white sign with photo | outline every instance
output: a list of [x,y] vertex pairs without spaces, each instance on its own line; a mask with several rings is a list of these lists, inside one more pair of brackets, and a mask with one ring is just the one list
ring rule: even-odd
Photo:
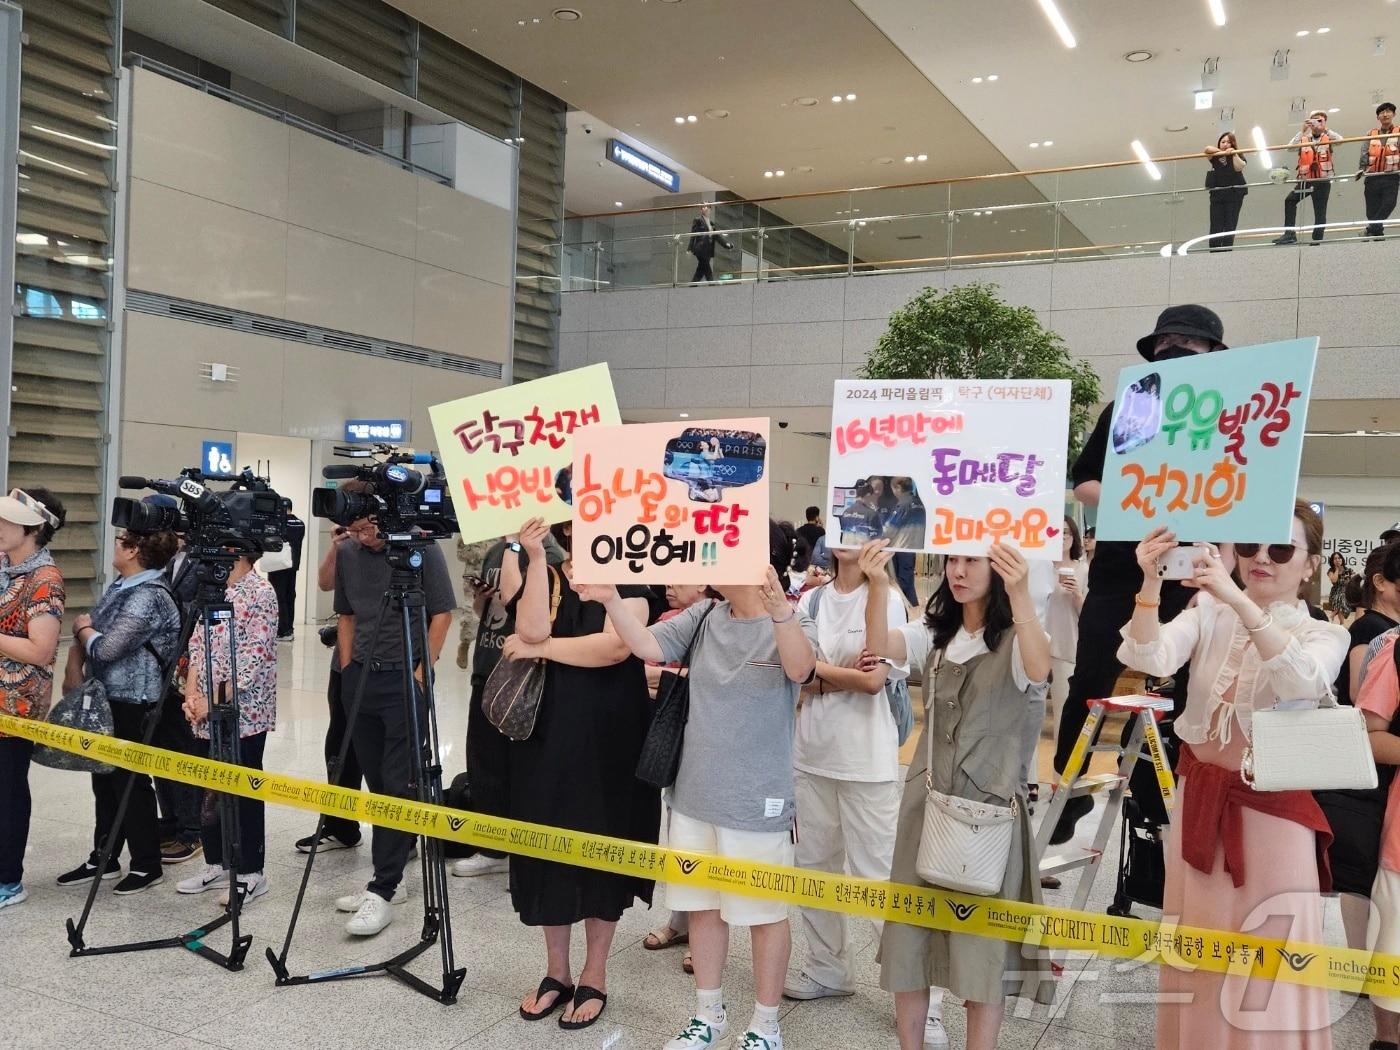
[[984,556],[992,543],[1015,545],[1028,558],[1055,560],[1061,556],[1070,390],[1068,380],[993,380],[881,380],[839,381],[835,384],[829,474],[831,520],[829,545],[851,547],[883,536],[895,550]]

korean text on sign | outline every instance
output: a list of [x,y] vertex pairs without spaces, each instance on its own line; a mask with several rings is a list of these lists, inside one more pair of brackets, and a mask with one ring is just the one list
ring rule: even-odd
[[573,563],[575,580],[581,583],[758,583],[768,566],[768,419],[711,420],[702,426],[669,423],[590,428],[579,434],[574,446],[573,499]]
[[880,380],[838,382],[835,389],[830,457],[829,542],[835,546],[854,546],[876,538],[888,539],[895,550],[981,555],[995,542],[1016,545],[1029,558],[1057,559],[1060,555],[1070,384],[1064,380]]
[[1159,524],[1170,528],[1184,541],[1289,541],[1307,410],[1318,340],[1309,338],[1242,348],[1133,367],[1121,372],[1108,435],[1097,529],[1100,539],[1138,540]]
[[513,533],[528,517],[541,516],[550,524],[568,520],[571,512],[573,447],[576,435],[589,428],[618,425],[620,419],[607,364],[600,364],[431,407],[430,415],[460,521],[462,541],[467,543]]

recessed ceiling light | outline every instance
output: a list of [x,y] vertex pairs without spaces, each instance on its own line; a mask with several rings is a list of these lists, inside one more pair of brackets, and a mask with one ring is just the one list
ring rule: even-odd
[[673,119],[676,124],[684,124],[686,119],[682,116],[678,116]]
[[730,114],[729,110],[716,108],[714,109],[708,109],[704,111],[704,115],[710,119],[726,119]]
[[582,16],[580,11],[572,8],[560,8],[552,11],[552,16],[557,20],[567,22],[572,22],[580,20]]
[[903,158],[905,163],[913,163],[916,158],[912,155],[907,155]]
[[517,22],[517,26],[526,26],[526,21],[520,18]]
[[698,117],[693,114],[688,114],[685,119],[689,123],[694,123],[698,121]]
[[820,99],[810,96],[803,96],[792,100],[793,105],[804,108],[810,108],[819,104]]
[[1044,140],[1041,145],[1045,147],[1050,147],[1054,145],[1053,140]]
[[1330,108],[1326,111],[1330,114],[1336,113],[1340,111],[1340,107],[1334,107]]
[[1309,35],[1310,31],[1305,29],[1297,31],[1295,35],[1300,38]]
[[848,93],[844,96],[846,101],[854,101],[857,99],[857,95],[854,93]]
[[785,170],[777,169],[774,173],[776,177],[785,177]]
[[1325,34],[1330,32],[1330,27],[1320,27],[1315,31],[1319,34]]
[[920,162],[925,162],[928,158],[928,154],[919,154],[916,159]]
[[988,82],[995,82],[999,80],[999,75],[995,74],[991,74],[986,77]]
[[831,99],[832,103],[840,103],[843,101],[843,97],[840,95],[833,95]]
[[1040,7],[1065,47],[1072,49],[1077,46],[1077,42],[1072,31],[1054,0],[1039,0]]
[[1125,60],[1131,63],[1140,63],[1149,61],[1155,57],[1153,52],[1143,49],[1139,49],[1128,52],[1123,56]]
[[1223,27],[1228,22],[1224,8],[1223,0],[1208,0],[1208,5],[1215,25]]
[[974,84],[981,84],[984,78],[980,76],[971,78],[971,82]]
[[772,178],[774,173],[770,170],[766,170],[768,171],[764,171],[763,176],[766,178]]
[[1039,142],[1029,142],[1029,148],[1035,149],[1039,147]]
[[622,201],[614,201],[615,207],[616,207],[620,208],[624,206]]

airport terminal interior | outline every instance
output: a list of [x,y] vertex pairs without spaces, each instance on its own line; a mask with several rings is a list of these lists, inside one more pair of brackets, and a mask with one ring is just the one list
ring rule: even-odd
[[[1400,606],[1400,2],[1389,0],[0,0],[0,280],[14,295],[0,319],[0,593],[0,1050],[50,1048],[729,1048],[1400,1050],[1400,825],[1384,807],[1396,763]],[[168,748],[204,660],[175,638],[196,603],[157,581],[214,563],[211,629],[238,639],[238,685],[266,775],[323,783],[346,710],[327,690],[353,667],[365,678],[380,794],[414,798],[410,780],[471,783],[455,803],[512,827],[531,822],[732,859],[753,889],[772,866],[959,892],[914,873],[929,760],[1015,836],[984,896],[1101,945],[1045,949],[1044,1001],[994,991],[1010,935],[931,933],[912,950],[900,923],[808,917],[792,894],[694,889],[696,932],[672,945],[671,883],[618,909],[618,872],[453,851],[362,826],[355,846],[329,835],[308,869],[315,804],[266,803],[264,863],[237,909],[248,956],[229,969],[228,878],[207,851],[236,805],[213,793],[134,790],[124,835],[161,845],[159,866],[119,849],[70,952],[94,873],[94,820],[110,825],[128,776],[75,770],[79,735],[44,757],[17,728],[111,707],[104,735]],[[389,578],[379,546],[422,563],[437,726],[414,766],[402,647],[362,633]],[[1327,728],[1361,750],[1300,759],[1275,791],[1240,778],[1241,752],[1276,703],[1312,708],[1342,702]],[[1073,787],[1056,788],[1090,700],[1161,693],[1169,748],[1155,779],[1128,775],[1111,743],[1147,717],[1112,714]],[[677,666],[691,662],[690,723],[661,798],[630,772],[658,733],[640,664]],[[707,666],[766,716],[710,712],[699,639],[657,622],[708,587],[740,625],[763,623]],[[1175,976],[1138,938],[1170,936],[1175,921],[1268,948],[1253,974]],[[811,590],[889,594],[914,633],[878,638],[843,604],[842,655],[825,652]],[[1033,701],[998,731],[1006,756],[969,756],[977,720],[925,707],[963,665],[1001,674],[954,684],[959,704]],[[1104,453],[1130,458],[1175,426],[1155,498],[1110,500]],[[1216,869],[1182,858],[1183,792],[1155,823],[1133,797],[1180,785],[1183,762],[1217,787],[1185,842]],[[927,473],[930,390],[958,416],[965,472]],[[542,722],[508,741],[481,705],[510,689],[542,699]],[[1193,547],[1156,574],[1135,541],[1165,520]],[[443,993],[445,932],[396,974],[376,965],[426,940],[445,913],[461,987]],[[649,479],[686,504],[655,540],[640,450],[656,442]],[[641,718],[550,713],[627,687]],[[1169,668],[1152,611],[1198,624]],[[630,582],[653,588],[647,627],[615,625],[639,595]],[[700,986],[731,926],[722,993]],[[142,717],[161,694],[174,717],[150,737]],[[615,479],[599,497],[573,441]],[[189,769],[213,776],[202,746],[182,727]],[[1031,508],[1013,526],[979,486]],[[830,704],[832,692],[876,712],[858,725]],[[717,814],[747,790],[758,808],[726,824]],[[1313,849],[1331,827],[1331,891]],[[267,949],[311,981],[280,984]],[[540,668],[496,688],[495,663]],[[878,539],[900,549],[882,576]],[[941,652],[921,667],[915,634]]]

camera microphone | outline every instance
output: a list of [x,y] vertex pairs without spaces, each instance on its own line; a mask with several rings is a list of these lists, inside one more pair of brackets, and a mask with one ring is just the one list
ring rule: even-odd
[[118,480],[118,487],[125,489],[140,489],[153,487],[152,483],[149,479],[139,476],[120,476]]
[[360,476],[362,468],[354,465],[333,465],[322,467],[322,474],[324,479],[352,479]]

